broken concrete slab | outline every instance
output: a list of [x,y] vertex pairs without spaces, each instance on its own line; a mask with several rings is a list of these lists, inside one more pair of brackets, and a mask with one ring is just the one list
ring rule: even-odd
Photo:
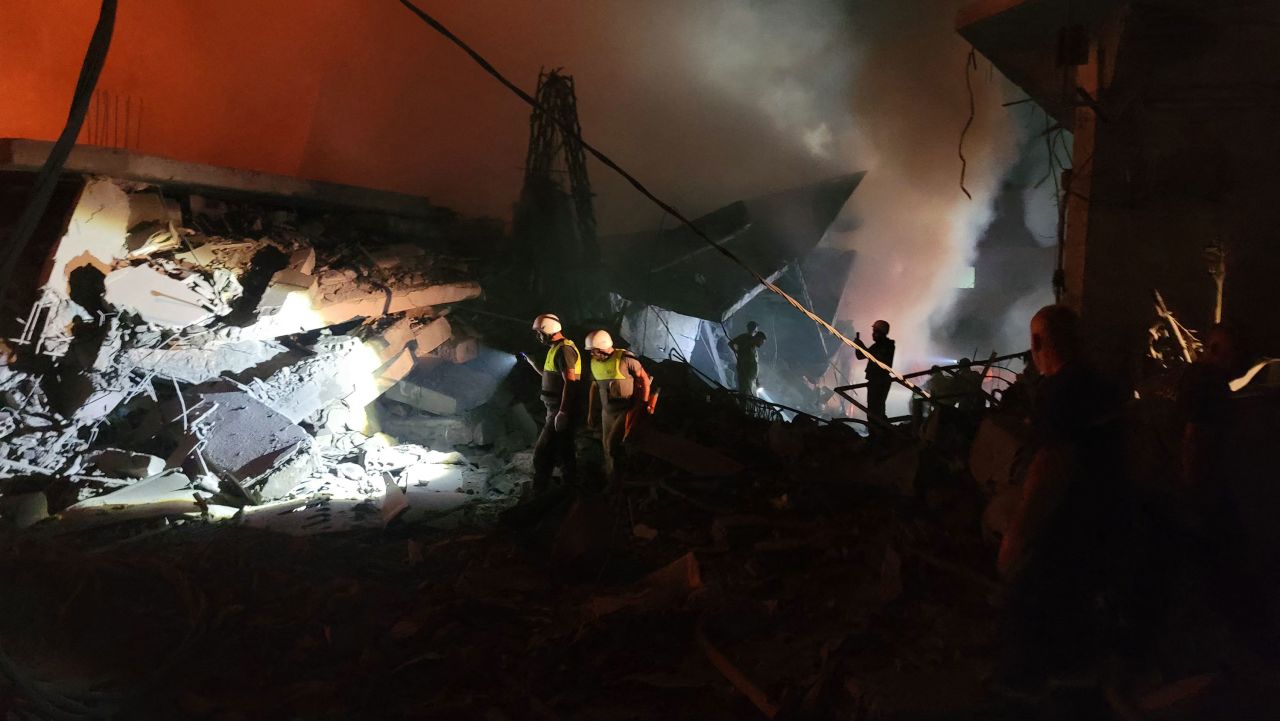
[[474,282],[444,283],[417,287],[401,286],[391,289],[362,287],[353,283],[347,276],[330,271],[320,274],[316,311],[332,324],[360,317],[376,317],[413,310],[450,304],[479,297],[481,290],[479,284]]
[[299,274],[310,276],[314,273],[317,261],[317,257],[315,249],[311,247],[306,247],[295,250],[290,256],[289,261],[289,268],[293,271]]
[[440,362],[423,362],[406,378],[387,391],[387,398],[401,402],[436,415],[456,415],[476,408],[489,400],[500,381],[491,375],[462,365]]
[[151,222],[166,225],[170,224],[181,225],[183,220],[180,206],[176,200],[166,198],[157,190],[145,190],[128,194],[129,211],[127,224],[127,228],[131,230],[145,222]]
[[269,316],[279,313],[291,304],[311,303],[317,284],[317,277],[291,268],[286,268],[275,273],[272,278],[257,307],[259,315]]
[[402,517],[406,523],[416,523],[434,517],[452,513],[467,506],[477,499],[473,496],[465,493],[437,491],[410,486],[405,491],[409,504],[409,508]]
[[106,178],[92,178],[84,186],[65,234],[58,242],[53,252],[52,263],[44,280],[46,286],[65,296],[70,294],[70,273],[79,268],[89,266],[97,269],[105,275],[110,273],[114,263],[126,255],[125,243],[130,220],[130,199],[120,185]]
[[205,269],[225,269],[238,274],[246,271],[251,267],[253,258],[260,249],[267,244],[263,241],[247,240],[237,241],[211,240],[184,252],[174,253],[173,259]]
[[167,510],[177,507],[182,507],[184,512],[198,510],[196,496],[201,493],[184,473],[175,469],[142,480],[115,491],[79,502],[63,511],[60,516],[66,518],[88,510],[120,509],[125,507],[158,506]]
[[456,364],[464,364],[476,359],[479,354],[479,341],[474,338],[452,338],[431,352],[431,356]]
[[415,417],[399,418],[384,414],[378,421],[381,430],[403,442],[416,444],[435,450],[450,450],[459,446],[470,445],[474,442],[473,428],[465,420],[455,417],[433,417],[420,415]]
[[158,376],[197,385],[212,380],[229,373],[238,374],[276,358],[289,350],[285,346],[273,340],[254,340],[250,341],[215,341],[204,345],[170,348],[135,348],[124,351],[119,357],[123,365],[152,372]]
[[213,472],[238,483],[248,484],[283,466],[294,456],[310,448],[312,437],[283,415],[239,389],[229,390],[210,390],[198,394],[199,401],[208,409],[190,432],[201,440],[200,453]]
[[165,469],[165,460],[153,455],[112,448],[107,448],[92,453],[89,458],[89,463],[105,475],[114,477],[144,479],[160,474]]
[[105,301],[114,307],[136,313],[144,322],[168,328],[183,328],[206,322],[214,317],[213,309],[209,305],[208,297],[193,290],[188,284],[172,278],[146,265],[137,265],[114,270],[107,275],[104,282],[106,288]]

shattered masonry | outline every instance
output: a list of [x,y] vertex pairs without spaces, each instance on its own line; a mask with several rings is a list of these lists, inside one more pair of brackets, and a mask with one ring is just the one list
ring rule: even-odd
[[[42,271],[40,293],[0,366],[0,513],[22,528],[52,517],[73,527],[153,516],[196,515],[294,531],[337,530],[355,523],[381,523],[408,509],[446,510],[464,504],[481,471],[450,450],[460,433],[439,433],[441,450],[396,443],[372,424],[367,408],[385,392],[419,409],[447,416],[466,410],[466,403],[431,385],[439,373],[484,375],[462,366],[480,353],[475,338],[456,337],[448,316],[450,304],[479,297],[482,288],[457,262],[433,256],[418,243],[348,237],[313,220],[301,224],[293,211],[234,206],[195,194],[180,196],[138,183],[93,176],[86,181],[67,226]],[[497,380],[470,377],[471,387],[495,387]],[[417,381],[405,380],[417,366]]]

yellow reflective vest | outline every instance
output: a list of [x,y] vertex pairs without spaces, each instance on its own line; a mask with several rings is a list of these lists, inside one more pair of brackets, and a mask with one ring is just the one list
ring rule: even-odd
[[[549,349],[544,364],[544,371],[553,372],[558,372],[555,361],[557,353],[566,345],[577,350],[575,345],[570,339],[563,339],[553,343]],[[581,354],[579,351],[576,355],[573,370],[575,375],[581,376]]]
[[609,357],[602,361],[592,358],[591,365],[592,377],[598,381],[624,380],[630,376],[621,370],[622,359],[626,356],[626,351],[617,348]]

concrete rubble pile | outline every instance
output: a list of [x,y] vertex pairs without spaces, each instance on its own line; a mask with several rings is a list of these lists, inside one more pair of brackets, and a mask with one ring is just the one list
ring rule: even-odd
[[[179,203],[147,185],[94,177],[86,183],[68,225],[43,271],[44,284],[18,336],[8,341],[0,369],[0,514],[17,527],[84,527],[136,518],[230,520],[293,532],[311,532],[382,523],[400,513],[454,509],[485,488],[486,472],[452,450],[476,439],[437,434],[430,446],[403,444],[380,432],[370,405],[388,391],[420,408],[451,416],[474,407],[429,384],[448,365],[447,377],[484,374],[461,365],[481,354],[476,339],[457,336],[449,318],[450,304],[479,297],[482,290],[464,265],[431,255],[418,243],[387,244],[384,238],[355,237],[280,209],[246,214],[242,208],[191,194]],[[497,385],[487,376],[470,387]]]

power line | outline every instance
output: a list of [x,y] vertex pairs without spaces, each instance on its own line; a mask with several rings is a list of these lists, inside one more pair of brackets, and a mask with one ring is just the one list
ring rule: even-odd
[[[847,337],[829,323],[753,269],[729,250],[716,243],[680,211],[651,192],[640,181],[587,141],[576,128],[561,123],[561,132],[573,138],[589,153],[608,168],[624,179],[643,196],[686,226],[700,239],[751,275],[757,282],[822,327],[844,344],[862,352],[868,360],[887,372],[899,383],[926,400],[930,397],[928,392],[912,383],[891,367],[870,354],[867,348]],[[402,5],[464,52],[485,71],[532,108],[546,112],[535,98],[507,78],[486,59],[436,19],[408,0],[398,0]]]
[[7,241],[3,263],[0,267],[0,292],[11,287],[9,282],[16,265],[35,232],[48,207],[64,165],[79,135],[93,98],[94,89],[104,65],[111,42],[116,14],[117,0],[103,0],[98,20],[88,46],[74,92],[65,126],[50,151],[45,163],[37,174],[32,185],[31,197],[23,213],[14,225]]

